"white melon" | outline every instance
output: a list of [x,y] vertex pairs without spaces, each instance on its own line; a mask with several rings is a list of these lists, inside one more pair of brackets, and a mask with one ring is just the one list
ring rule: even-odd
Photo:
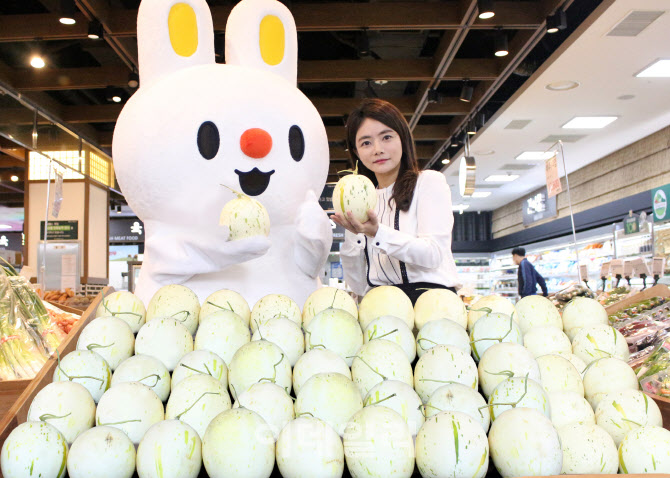
[[355,171],[353,174],[349,174],[340,178],[333,190],[332,201],[335,212],[347,218],[350,211],[354,218],[360,222],[363,223],[368,221],[368,210],[374,210],[377,204],[377,193],[374,185],[371,180]]
[[384,339],[395,343],[401,347],[408,358],[409,362],[413,362],[416,357],[416,345],[414,335],[407,325],[403,320],[393,316],[382,316],[371,322],[364,331],[364,343],[368,343],[372,339]]
[[176,284],[171,284],[162,287],[155,293],[147,306],[146,321],[148,322],[156,318],[171,318],[185,326],[191,335],[195,335],[198,325],[198,320],[200,312],[200,303],[197,295],[190,289],[182,285]]
[[520,329],[517,323],[513,321],[511,316],[500,313],[493,312],[482,317],[474,324],[470,330],[470,339],[473,356],[478,362],[486,351],[492,346],[499,343],[515,343],[523,345],[523,337]]
[[122,319],[129,325],[133,333],[137,332],[145,322],[146,316],[146,310],[142,301],[132,293],[128,291],[116,291],[103,298],[96,312],[96,317],[102,317],[113,316]]
[[418,356],[421,357],[429,350],[436,345],[450,345],[460,348],[469,355],[471,351],[470,339],[466,331],[459,325],[453,321],[448,319],[440,319],[429,322],[421,328],[416,337],[416,348]]
[[499,383],[511,377],[527,377],[541,384],[541,379],[539,367],[537,362],[530,352],[521,345],[514,343],[500,343],[492,346],[485,352],[480,361],[478,367],[479,380],[484,397],[488,397]]
[[221,289],[209,295],[202,304],[199,315],[200,322],[211,313],[223,310],[230,310],[244,320],[245,324],[249,326],[251,311],[247,302],[238,292],[227,289]]
[[585,398],[577,392],[569,391],[561,391],[557,392],[551,392],[548,394],[551,411],[551,420],[556,429],[572,424],[590,424],[595,425],[595,417],[593,409]]
[[584,361],[587,365],[591,362],[600,358],[613,357],[627,361],[630,355],[627,342],[624,336],[618,330],[608,325],[599,324],[582,327],[576,334],[572,343],[572,349],[574,354]]
[[234,241],[254,236],[268,236],[270,232],[270,217],[265,207],[257,200],[237,191],[232,191],[238,196],[227,202],[221,211],[219,224],[228,227],[230,231],[229,240]]
[[288,318],[300,326],[302,323],[302,314],[298,305],[295,301],[286,295],[278,294],[269,294],[258,300],[254,305],[251,312],[250,321],[251,331],[255,332],[258,326],[265,324],[272,319],[277,318]]
[[232,359],[235,354],[241,347],[250,342],[251,338],[251,334],[248,326],[242,318],[234,312],[226,310],[220,310],[209,314],[201,320],[194,342],[194,350],[207,350],[212,352],[223,359],[228,367]]
[[604,307],[597,301],[593,299],[584,297],[575,297],[563,308],[562,317],[565,331],[571,341],[573,341],[575,336],[580,329],[587,326],[600,324],[603,325],[609,325],[608,316]]
[[476,364],[472,358],[462,350],[454,346],[438,345],[426,352],[418,361],[415,367],[414,382],[414,388],[425,404],[434,391],[448,383],[461,383],[476,390],[478,385],[478,376]]
[[562,330],[552,326],[539,326],[531,329],[523,336],[523,345],[536,357],[548,354],[561,353],[570,353],[572,349],[571,343],[567,336]]
[[533,295],[522,298],[518,301],[515,306],[516,313],[521,331],[525,335],[528,331],[534,327],[546,325],[551,325],[563,330],[563,325],[560,314],[552,302],[545,297],[537,295]]
[[487,474],[489,462],[489,446],[486,434],[477,421],[465,413],[448,411],[442,412],[427,419],[416,438],[416,463],[423,478],[462,477],[483,478]]
[[370,322],[382,316],[391,315],[402,319],[410,329],[414,329],[414,308],[410,299],[402,290],[397,287],[391,286],[379,286],[373,288],[367,292],[360,302],[358,316],[361,329],[366,329]]
[[497,295],[489,295],[481,298],[471,304],[468,313],[468,330],[472,330],[472,328],[477,321],[484,316],[491,313],[499,313],[513,317],[516,321],[517,319],[514,306],[510,300],[504,297]]
[[358,308],[355,300],[345,291],[334,287],[321,287],[312,293],[307,299],[303,307],[302,316],[302,322],[303,326],[307,326],[313,317],[322,311],[328,308],[343,309],[358,319]]
[[467,326],[467,314],[465,305],[458,295],[447,289],[431,289],[421,294],[417,300],[414,307],[415,324],[419,330],[427,323],[434,320],[447,319],[454,321],[465,329]]

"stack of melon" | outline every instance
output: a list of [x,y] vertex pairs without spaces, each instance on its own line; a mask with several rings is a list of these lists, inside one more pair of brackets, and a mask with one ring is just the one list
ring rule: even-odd
[[160,289],[146,306],[129,292],[115,292],[103,300],[96,317],[82,331],[75,351],[61,358],[50,384],[39,392],[30,407],[27,422],[18,426],[5,442],[0,455],[3,477],[106,477],[198,477],[203,466],[210,477],[269,477],[276,466],[283,477],[341,477],[346,466],[352,477],[410,477],[417,468],[422,477],[464,476],[477,478],[487,475],[490,459],[503,477],[596,473],[670,473],[670,431],[664,429],[657,404],[639,391],[635,374],[627,364],[628,352],[624,338],[608,324],[603,307],[591,299],[577,298],[564,309],[563,316],[544,297],[526,297],[515,305],[499,296],[484,296],[467,310],[456,293],[435,289],[424,292],[414,306],[399,288],[385,286],[372,289],[358,304],[344,291],[327,287],[315,291],[301,309],[290,297],[276,294],[264,297],[250,308],[240,293],[221,289],[201,303],[191,290],[173,284]]

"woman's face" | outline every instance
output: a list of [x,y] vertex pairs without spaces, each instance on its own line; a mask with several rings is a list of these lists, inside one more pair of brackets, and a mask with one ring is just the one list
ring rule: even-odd
[[366,118],[361,124],[356,134],[356,150],[358,156],[365,166],[373,172],[378,178],[383,177],[387,178],[392,177],[394,182],[399,170],[402,154],[402,143],[399,134],[391,128],[380,122],[371,118]]

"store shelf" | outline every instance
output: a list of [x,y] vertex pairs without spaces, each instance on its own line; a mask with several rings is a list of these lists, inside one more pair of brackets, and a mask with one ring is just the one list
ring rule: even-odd
[[558,273],[554,274],[544,274],[540,271],[538,271],[542,277],[546,279],[549,278],[579,278],[578,274],[562,274]]

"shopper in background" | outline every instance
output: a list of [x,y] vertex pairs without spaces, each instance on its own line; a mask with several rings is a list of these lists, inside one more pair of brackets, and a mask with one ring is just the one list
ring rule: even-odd
[[548,294],[546,283],[544,279],[525,256],[526,254],[525,249],[521,247],[517,247],[512,250],[513,261],[518,267],[518,291],[521,298],[531,295],[537,295],[537,285],[539,284],[542,290],[542,295],[546,297]]
[[390,103],[377,99],[368,99],[352,112],[346,124],[348,152],[354,161],[360,160],[359,173],[366,175],[376,185],[378,200],[376,209],[368,211],[369,220],[362,224],[349,213],[346,217],[336,214],[332,220],[346,228],[345,241],[340,251],[345,281],[359,297],[373,287],[381,285],[393,285],[402,289],[414,303],[424,289],[447,288],[453,291],[458,284],[457,273],[451,250],[453,219],[450,189],[443,174],[431,170],[419,171],[413,139],[408,125],[402,113]]

